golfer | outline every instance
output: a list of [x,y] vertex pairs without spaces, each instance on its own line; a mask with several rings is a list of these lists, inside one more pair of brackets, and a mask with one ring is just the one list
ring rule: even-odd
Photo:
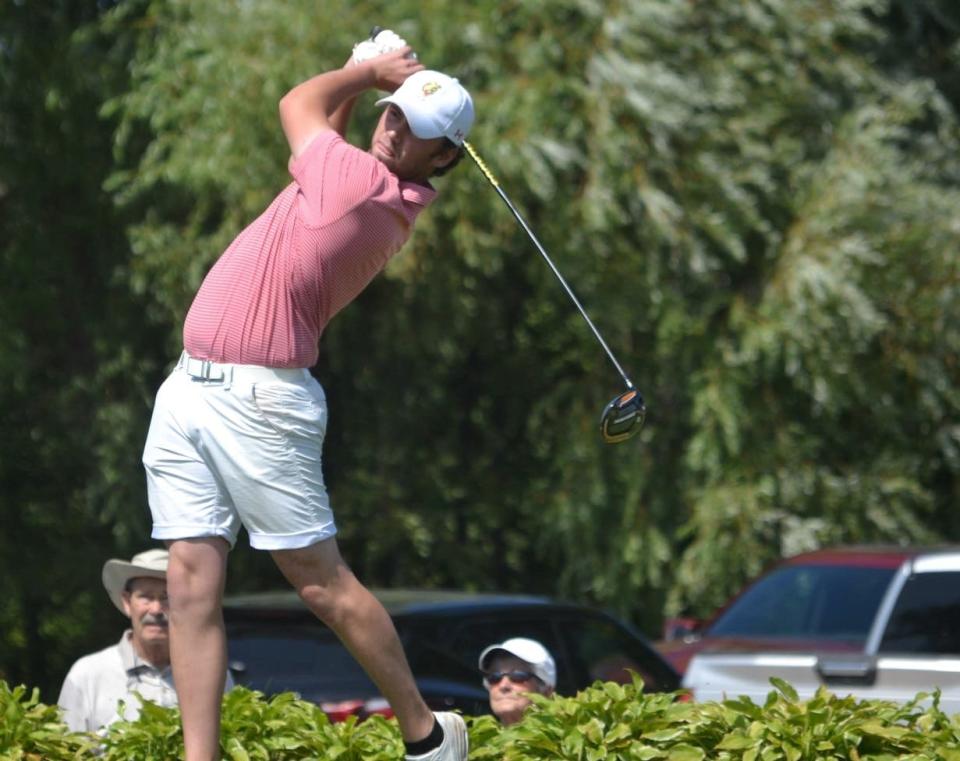
[[[341,558],[335,537],[336,529],[321,470],[321,448],[328,417],[323,390],[307,370],[317,361],[319,336],[331,317],[352,301],[408,239],[415,221],[436,195],[428,180],[457,163],[473,119],[472,99],[456,79],[423,68],[405,44],[399,49],[313,77],[291,90],[279,103],[280,120],[292,154],[288,167],[293,180],[257,219],[238,235],[207,274],[187,314],[183,333],[185,352],[158,392],[144,453],[154,538],[167,541],[169,549],[168,588],[172,668],[182,714],[186,761],[213,761],[219,758],[219,723],[227,655],[221,605],[228,555],[243,524],[254,548],[266,550],[311,610],[335,631],[388,700],[398,720],[409,760],[443,761],[467,758],[467,737],[463,719],[452,713],[431,713],[419,693],[390,617]],[[393,94],[376,101],[384,107],[367,152],[350,145],[343,139],[357,95],[374,88]]]

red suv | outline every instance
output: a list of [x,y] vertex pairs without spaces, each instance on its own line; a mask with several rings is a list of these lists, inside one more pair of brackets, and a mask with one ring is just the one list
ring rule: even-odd
[[937,551],[929,548],[877,547],[840,547],[801,554],[782,561],[750,584],[706,623],[688,619],[668,621],[665,627],[665,639],[657,644],[658,649],[681,675],[697,652],[791,651],[796,652],[862,652],[872,628],[898,570],[917,556]]

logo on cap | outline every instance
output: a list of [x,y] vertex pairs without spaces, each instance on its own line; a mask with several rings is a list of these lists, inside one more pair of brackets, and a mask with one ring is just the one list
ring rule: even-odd
[[429,96],[437,92],[441,89],[441,85],[439,83],[431,81],[423,85],[422,90],[424,97]]

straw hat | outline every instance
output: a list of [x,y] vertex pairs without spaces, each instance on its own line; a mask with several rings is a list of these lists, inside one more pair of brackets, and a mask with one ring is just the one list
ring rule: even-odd
[[166,575],[169,555],[166,549],[152,549],[137,554],[129,561],[118,559],[110,559],[104,564],[102,572],[102,580],[105,588],[111,600],[120,611],[125,613],[122,600],[122,592],[130,579],[144,577],[166,579]]

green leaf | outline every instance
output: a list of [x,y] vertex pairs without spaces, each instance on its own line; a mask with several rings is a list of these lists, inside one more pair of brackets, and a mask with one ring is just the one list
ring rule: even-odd
[[720,742],[715,747],[720,750],[743,750],[755,747],[758,743],[757,739],[743,734],[739,731],[735,731],[724,736]]
[[799,696],[795,688],[783,679],[776,677],[771,677],[770,681],[784,697],[786,697],[790,702],[795,703],[799,701]]
[[702,761],[706,756],[704,752],[699,748],[686,744],[679,744],[671,748],[667,756],[668,761]]

